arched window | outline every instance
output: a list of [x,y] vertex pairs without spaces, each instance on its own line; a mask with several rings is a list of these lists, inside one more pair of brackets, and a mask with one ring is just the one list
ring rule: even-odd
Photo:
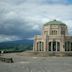
[[44,45],[44,43],[40,41],[38,42],[37,43],[37,51],[43,51]]
[[54,30],[52,30],[51,35],[54,35]]
[[57,31],[55,31],[55,35],[57,35]]
[[60,42],[54,41],[53,42],[49,42],[49,51],[60,51]]
[[56,30],[52,30],[51,34],[53,35],[57,35],[57,31]]

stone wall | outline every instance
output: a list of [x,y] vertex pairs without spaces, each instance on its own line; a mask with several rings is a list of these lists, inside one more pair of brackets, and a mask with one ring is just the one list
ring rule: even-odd
[[43,57],[56,56],[58,57],[63,56],[72,56],[72,52],[24,52],[17,55],[25,56],[30,57],[28,56],[39,57]]

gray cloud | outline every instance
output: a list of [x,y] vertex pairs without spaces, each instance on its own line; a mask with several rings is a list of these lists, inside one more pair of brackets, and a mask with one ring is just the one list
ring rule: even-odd
[[[65,5],[66,2],[69,3],[67,1],[65,2],[62,0],[0,0],[0,40],[4,41],[5,40],[14,40],[27,38],[31,38],[36,34],[41,34],[42,25],[46,22],[48,22],[50,20],[55,19],[55,18],[60,20],[64,22],[69,26],[69,24],[71,24],[72,23],[71,18],[72,20],[72,12],[71,8],[72,10],[72,5]],[[62,5],[58,4],[60,5],[55,4],[53,5],[50,3],[59,3],[57,2],[64,4]]]

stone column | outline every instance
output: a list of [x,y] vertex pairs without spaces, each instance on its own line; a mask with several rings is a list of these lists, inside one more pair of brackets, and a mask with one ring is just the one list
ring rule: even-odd
[[46,43],[44,41],[44,46],[43,50],[45,53],[46,49]]
[[48,51],[48,43],[46,43],[46,51]]
[[51,51],[53,51],[53,42],[51,42]]
[[68,41],[67,43],[67,48],[66,50],[67,52],[69,47],[68,46]]
[[70,43],[70,52],[71,50],[71,41]]
[[68,44],[69,45],[68,48],[70,52],[70,41]]
[[43,47],[42,43],[41,41],[41,52]]
[[36,45],[35,50],[38,51],[38,43],[36,43]]
[[35,44],[33,42],[33,53],[35,50]]
[[33,42],[33,53],[35,50],[35,46]]
[[38,44],[38,52],[39,50],[39,42]]
[[67,47],[67,44],[66,46],[67,42],[65,42],[65,51]]
[[38,51],[40,51],[40,41],[38,44]]
[[69,51],[71,51],[71,43],[70,41],[69,47]]

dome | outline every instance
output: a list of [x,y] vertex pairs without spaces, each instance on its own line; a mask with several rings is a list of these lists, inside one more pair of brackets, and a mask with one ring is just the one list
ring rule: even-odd
[[51,24],[52,25],[56,25],[60,24],[61,25],[66,25],[60,21],[54,20],[49,22],[48,22],[45,24],[43,25],[46,26]]

